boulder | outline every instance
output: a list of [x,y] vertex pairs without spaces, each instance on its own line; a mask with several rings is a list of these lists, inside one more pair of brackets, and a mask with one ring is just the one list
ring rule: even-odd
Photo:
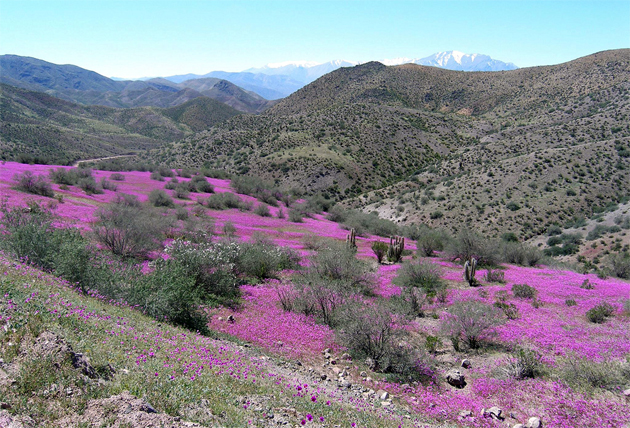
[[536,417],[530,417],[525,427],[528,428],[542,428],[542,426],[543,426],[540,418]]
[[466,385],[465,376],[458,370],[450,370],[446,375],[446,379],[449,384],[460,389],[465,387]]
[[471,363],[470,360],[466,359],[463,359],[461,363],[461,367],[467,369],[469,369],[471,367]]
[[492,407],[486,410],[487,414],[494,419],[499,420],[503,420],[504,418],[503,413],[501,409],[495,406]]

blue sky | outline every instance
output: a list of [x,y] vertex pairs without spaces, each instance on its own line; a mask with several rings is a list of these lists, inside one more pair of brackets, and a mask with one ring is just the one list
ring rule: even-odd
[[280,1],[253,0],[249,1],[137,0],[115,1],[93,0],[70,1],[0,0],[0,54],[14,54],[34,57],[60,64],[73,64],[110,76],[133,78],[144,76],[164,76],[191,72],[201,74],[215,70],[238,71],[272,62],[303,60],[322,62],[334,59],[365,61],[399,57],[421,58],[440,51],[457,50],[467,53],[483,53],[521,67],[560,63],[603,50],[630,47],[630,0],[600,1],[498,1],[308,1],[304,0]]

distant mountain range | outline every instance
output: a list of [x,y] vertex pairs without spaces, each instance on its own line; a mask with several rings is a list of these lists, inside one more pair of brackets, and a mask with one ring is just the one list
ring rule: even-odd
[[200,79],[185,80],[179,83],[160,78],[143,81],[117,81],[74,65],[59,65],[33,58],[14,55],[1,55],[0,60],[0,83],[34,91],[43,92],[58,98],[86,105],[98,105],[123,108],[144,107],[148,106],[165,108],[174,107],[199,97],[207,97],[221,102],[241,112],[260,113],[275,103],[266,99],[254,92],[246,90],[226,80],[212,77]]
[[[202,75],[188,74],[163,77],[167,80],[176,83],[181,83],[191,79],[208,78],[218,78],[227,80],[247,90],[254,92],[267,99],[274,100],[286,97],[299,89],[316,80],[320,77],[342,67],[351,67],[359,64],[359,62],[344,60],[334,60],[323,63],[300,61],[267,64],[263,67],[246,69],[242,72],[231,72],[215,71]],[[378,61],[389,66],[410,63],[436,67],[458,71],[501,71],[518,69],[516,65],[493,59],[489,55],[477,54],[467,54],[457,51],[449,51],[441,52],[419,59],[405,58],[386,59]],[[143,81],[151,81],[152,78],[142,78]]]

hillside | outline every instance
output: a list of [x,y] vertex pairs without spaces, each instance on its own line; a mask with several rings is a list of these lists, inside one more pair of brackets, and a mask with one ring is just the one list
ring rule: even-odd
[[[199,171],[103,171],[5,162],[0,167],[1,212],[0,257],[0,426],[21,426],[211,427],[275,426],[400,428],[437,427],[498,428],[538,420],[545,427],[613,428],[628,424],[627,398],[630,394],[630,316],[629,281],[544,266],[517,266],[505,263],[480,267],[474,287],[464,280],[461,264],[448,260],[445,253],[426,258],[415,241],[406,241],[401,260],[378,263],[372,248],[382,236],[356,236],[355,248],[349,248],[343,227],[316,213],[297,219],[290,214],[298,210],[301,200],[268,206],[250,195],[236,193],[237,181],[206,177]],[[151,250],[151,256],[117,258],[101,229],[108,228]],[[54,197],[20,191],[14,177],[30,174],[47,182]],[[98,192],[87,192],[81,182],[50,183],[53,178],[71,178],[76,173],[110,185]],[[181,194],[178,186],[205,182],[206,186]],[[420,282],[409,281],[410,268],[426,275]],[[460,331],[452,319],[476,321]],[[231,300],[215,300],[237,289]],[[361,289],[347,281],[351,278],[364,284]],[[107,223],[113,218],[128,220],[121,224]],[[317,269],[338,275],[320,276]],[[138,235],[152,234],[138,243]],[[324,309],[335,317],[326,319]]]
[[196,98],[171,109],[148,108],[120,109],[97,106],[84,106],[59,99],[43,93],[26,90],[0,84],[0,147],[3,159],[37,160],[41,162],[68,163],[81,159],[135,153],[159,146],[165,142],[178,140],[196,131],[206,129],[217,123],[241,113],[222,103],[205,97]]
[[115,81],[99,74],[73,65],[59,65],[33,58],[14,55],[1,55],[0,60],[0,83],[35,91],[44,92],[61,99],[82,104],[124,108],[145,107],[158,107],[165,108],[177,106],[193,99],[204,96],[223,102],[242,112],[257,113],[275,104],[254,93],[243,89],[225,80],[211,78],[207,79],[190,80],[179,84],[163,79],[153,79],[145,81]]
[[[544,230],[548,222],[575,215],[591,215],[596,202],[624,197],[630,184],[627,172],[630,130],[628,124],[630,69],[628,50],[602,52],[559,65],[486,73],[467,73],[409,64],[387,67],[377,62],[336,70],[300,90],[257,117],[238,117],[150,154],[150,159],[180,165],[198,165],[209,162],[229,170],[256,174],[288,187],[297,186],[342,199],[381,189],[409,177],[420,184],[401,184],[371,196],[373,205],[389,195],[383,206],[401,198],[401,189],[432,187],[443,181],[449,185],[443,196],[434,191],[424,203],[406,204],[396,219],[408,222],[420,220],[452,228],[464,220],[472,221],[484,230],[505,232],[517,228],[524,237]],[[493,209],[494,205],[502,207],[514,196],[521,207],[517,212]],[[520,198],[534,194],[540,203],[528,203]],[[431,222],[430,213],[439,210],[443,216]],[[574,163],[581,152],[587,164]],[[567,194],[569,184],[576,189]]]

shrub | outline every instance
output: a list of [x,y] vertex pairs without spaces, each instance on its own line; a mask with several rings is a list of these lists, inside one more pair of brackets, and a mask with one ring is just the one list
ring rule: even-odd
[[371,248],[375,255],[379,264],[382,263],[383,259],[386,254],[388,249],[388,245],[386,243],[379,241],[375,241],[371,244]]
[[491,338],[494,334],[494,329],[499,326],[505,323],[505,315],[496,307],[475,300],[469,301],[457,301],[449,308],[447,317],[442,321],[441,328],[443,332],[447,335],[455,342],[462,341],[472,349],[476,349],[480,347],[483,341]]
[[155,171],[150,174],[150,179],[156,180],[159,181],[164,181],[164,178],[159,172]]
[[[205,302],[217,304],[218,303],[233,306],[237,303],[240,293],[236,267],[240,252],[240,246],[235,242],[221,243],[210,243],[206,242],[198,243],[176,240],[166,247],[165,252],[170,258],[163,263],[167,265],[171,262],[176,263],[171,267],[185,270],[185,277],[192,278],[195,292],[202,297]],[[162,259],[158,259],[158,264],[162,264]]]
[[217,210],[221,210],[233,208],[242,208],[242,201],[240,197],[231,193],[219,193],[211,195],[206,201],[206,205],[211,209]]
[[630,253],[626,252],[618,253],[609,257],[609,263],[610,271],[614,276],[625,279],[630,279]]
[[443,217],[443,215],[442,211],[437,210],[431,213],[430,214],[430,219],[439,219]]
[[158,207],[165,207],[170,208],[174,207],[174,203],[172,199],[164,190],[158,189],[153,189],[149,194],[149,201],[153,206]]
[[440,229],[427,229],[419,233],[416,239],[417,250],[419,254],[428,257],[432,257],[436,251],[443,251],[448,242],[449,238],[447,233]]
[[177,186],[179,184],[179,180],[175,177],[174,177],[165,185],[165,189],[168,190],[174,190]]
[[174,260],[160,260],[155,269],[149,274],[142,276],[137,284],[129,294],[127,299],[130,304],[138,306],[143,312],[159,321],[165,321],[207,334],[207,318],[200,308],[202,301],[202,289],[196,286],[195,280],[181,263]]
[[543,256],[542,252],[536,248],[522,243],[514,242],[504,242],[501,246],[501,252],[503,255],[503,260],[505,263],[516,264],[516,265],[533,267],[539,263]]
[[9,208],[4,200],[0,209],[1,214],[0,223],[7,233],[0,234],[2,248],[18,259],[29,264],[33,264],[46,269],[52,268],[52,262],[51,257],[54,252],[54,242],[51,238],[53,230],[52,224],[54,216],[51,210],[30,201],[28,210],[18,207]]
[[268,205],[264,204],[258,204],[256,208],[254,209],[254,213],[262,217],[271,217],[271,214]]
[[441,272],[439,266],[434,264],[421,261],[422,262],[405,262],[399,270],[397,277],[393,280],[394,284],[407,288],[412,287],[421,289],[426,293],[428,297],[434,297],[442,290],[446,288],[446,284],[441,278]]
[[513,378],[520,379],[535,378],[543,376],[546,372],[541,354],[534,350],[522,348],[517,348],[507,360],[506,365],[503,370],[506,375]]
[[287,247],[278,247],[270,240],[261,236],[255,236],[253,243],[245,243],[241,245],[241,250],[236,263],[238,271],[260,279],[275,278],[278,272],[287,269],[296,269],[299,265],[300,257],[298,253]]
[[593,323],[604,323],[609,317],[613,315],[615,309],[610,303],[604,302],[597,305],[586,312],[586,316],[589,321]]
[[501,310],[505,314],[508,319],[513,320],[520,318],[520,314],[517,306],[512,303],[506,303],[502,301],[494,302],[493,306]]
[[175,214],[178,221],[179,220],[187,220],[189,217],[189,213],[187,209],[183,207],[177,207]]
[[425,346],[428,352],[432,353],[436,353],[438,348],[438,347],[442,345],[442,342],[440,338],[436,336],[428,335],[426,338]]
[[179,199],[189,199],[189,196],[190,192],[186,183],[180,183],[178,184],[177,184],[173,192],[174,196]]
[[501,235],[501,240],[504,242],[519,242],[518,237],[514,232],[506,232]]
[[627,385],[630,381],[630,367],[627,363],[623,363],[616,361],[606,360],[599,362],[587,359],[573,358],[567,358],[561,366],[559,373],[560,379],[569,386],[575,389],[591,393],[596,389],[602,389],[616,392]]
[[565,302],[566,306],[569,307],[576,306],[577,304],[577,302],[573,299],[566,299]]
[[383,304],[355,304],[345,306],[341,318],[342,327],[338,332],[341,342],[345,344],[352,355],[357,358],[365,358],[373,370],[385,373],[390,373],[405,380],[418,380],[422,381],[433,380],[435,375],[433,362],[428,355],[401,342],[408,337],[404,329],[393,327],[397,323],[401,323],[393,315],[391,309]]
[[336,206],[331,209],[327,218],[331,220],[342,224],[343,228],[349,230],[354,228],[358,236],[365,236],[369,234],[386,237],[392,236],[398,234],[398,226],[392,221],[379,218],[376,213],[368,214],[353,210],[344,210],[340,206]]
[[344,281],[352,288],[363,293],[369,293],[374,285],[374,279],[369,264],[356,258],[354,250],[343,244],[332,241],[326,245],[322,246],[318,252],[311,258],[311,262],[309,267],[309,271],[319,277],[334,280]]
[[103,191],[103,187],[95,181],[94,177],[90,176],[79,178],[77,182],[77,186],[82,189],[85,193],[89,195],[96,194],[100,194],[104,193]]
[[125,181],[125,175],[120,173],[112,173],[110,176],[110,180],[117,181]]
[[127,194],[117,194],[114,203],[119,205],[123,205],[133,207],[140,207],[141,204],[137,197],[138,196]]
[[165,177],[173,177],[176,175],[175,174],[172,169],[165,167],[159,167],[157,171],[160,176]]
[[232,222],[230,221],[226,221],[223,226],[223,234],[227,236],[234,236],[236,232],[236,228]]
[[498,264],[498,244],[468,229],[464,229],[459,232],[455,238],[450,241],[447,248],[447,252],[452,260],[469,260],[474,257],[480,265],[494,265]]
[[200,193],[214,193],[214,186],[207,181],[204,176],[195,176],[192,181],[194,184],[197,192]]
[[78,176],[75,169],[56,168],[58,169],[51,169],[49,172],[49,176],[52,181],[57,184],[62,185],[70,186],[71,185],[75,185],[78,179]]
[[554,224],[554,225],[549,226],[547,230],[547,235],[550,236],[560,235],[562,232],[562,228],[559,226]]
[[161,248],[165,232],[169,226],[168,219],[151,209],[117,204],[112,204],[96,212],[99,222],[93,229],[95,238],[114,254],[124,257],[144,257],[151,251]]
[[505,283],[504,274],[504,272],[500,270],[493,270],[489,268],[485,276],[485,280],[488,282]]
[[113,192],[117,191],[118,187],[115,183],[112,182],[107,180],[103,177],[100,181],[100,185],[102,189],[106,190],[115,191]]
[[16,183],[16,189],[28,193],[49,197],[53,197],[54,195],[51,185],[43,176],[36,176],[30,171],[25,171],[24,173],[15,175],[13,179]]
[[303,221],[302,213],[295,209],[291,209],[290,211],[289,209],[289,221],[297,223],[302,223]]
[[512,284],[512,292],[515,297],[529,299],[534,299],[537,295],[537,290],[533,287],[526,284]]

